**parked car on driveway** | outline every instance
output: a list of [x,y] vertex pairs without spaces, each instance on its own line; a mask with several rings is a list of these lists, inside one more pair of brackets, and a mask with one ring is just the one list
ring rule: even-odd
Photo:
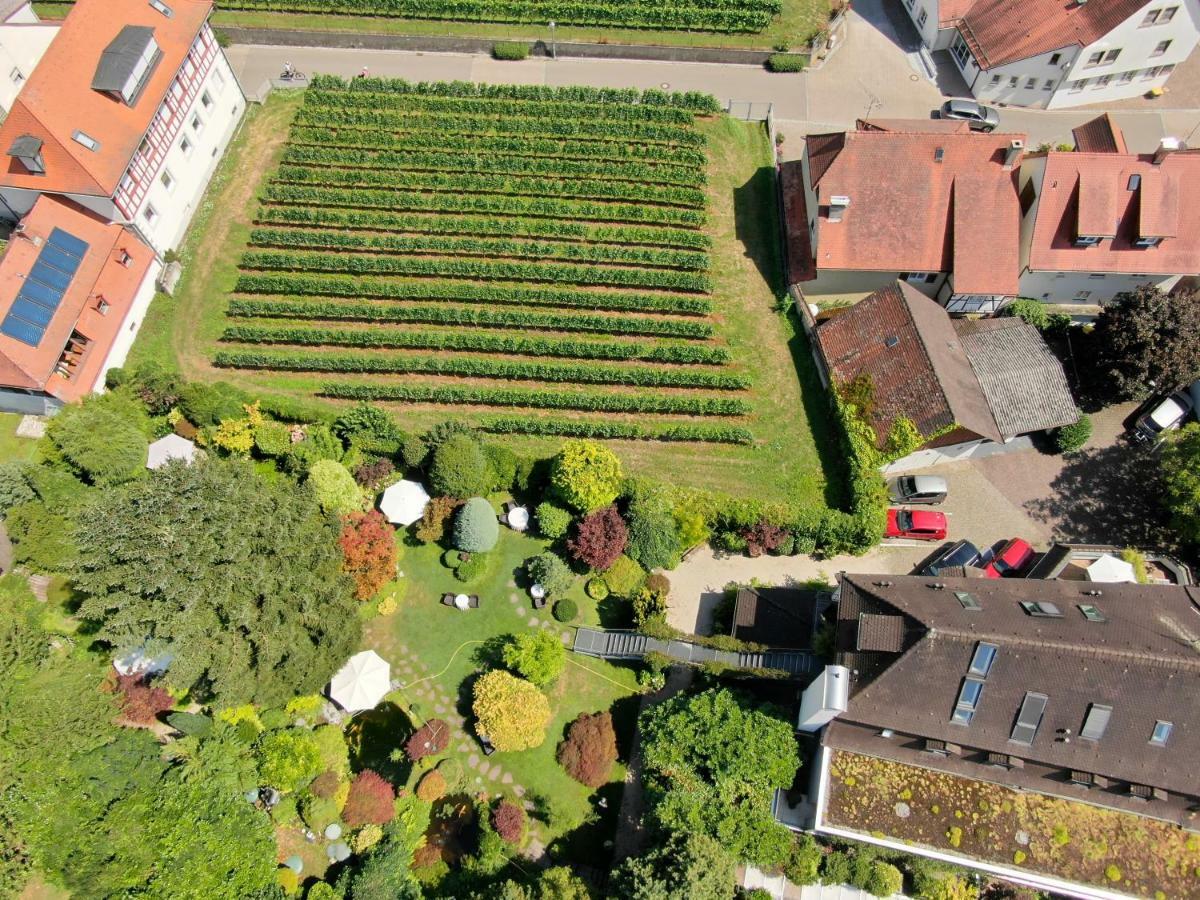
[[940,504],[946,499],[948,491],[947,479],[939,476],[919,475],[905,475],[892,480],[888,483],[890,502],[908,504]]
[[936,511],[889,508],[887,512],[887,525],[884,537],[893,538],[905,538],[921,540],[945,540],[948,531],[946,515]]
[[985,575],[990,578],[1013,577],[1020,577],[1032,562],[1036,552],[1029,543],[1019,538],[1013,538],[1004,544],[996,553],[992,559],[984,568]]
[[1193,409],[1193,402],[1188,393],[1180,391],[1154,404],[1136,420],[1133,431],[1133,438],[1142,443],[1156,442],[1168,431],[1179,428]]
[[961,540],[948,547],[932,559],[919,573],[924,576],[937,576],[942,571],[951,567],[975,565],[981,560],[981,554],[977,547],[967,540]]
[[994,108],[981,105],[973,100],[959,99],[951,99],[944,103],[940,110],[940,118],[967,121],[971,129],[986,132],[992,132],[999,124],[999,113]]

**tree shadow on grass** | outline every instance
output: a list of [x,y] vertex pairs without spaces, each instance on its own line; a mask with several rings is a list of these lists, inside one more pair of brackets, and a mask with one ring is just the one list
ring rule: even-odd
[[623,782],[609,782],[598,789],[592,797],[591,809],[583,823],[552,842],[548,850],[556,860],[564,860],[574,864],[606,869],[612,861],[613,844],[624,786]]
[[845,509],[849,501],[847,489],[848,472],[828,391],[821,382],[813,355],[814,349],[798,318],[798,314],[793,310],[787,314],[793,334],[787,343],[800,383],[804,414],[813,437],[819,461],[824,475],[824,501],[831,508]]
[[352,768],[356,771],[371,769],[395,785],[406,784],[412,766],[403,754],[403,744],[415,729],[407,716],[394,702],[386,702],[373,709],[356,714],[346,730]]
[[745,247],[745,257],[753,263],[776,297],[785,290],[780,254],[780,220],[775,168],[763,165],[745,183],[734,189],[735,238]]
[[611,594],[597,602],[597,611],[601,627],[608,629],[616,629],[631,628],[633,624],[633,610],[632,605],[629,601]]

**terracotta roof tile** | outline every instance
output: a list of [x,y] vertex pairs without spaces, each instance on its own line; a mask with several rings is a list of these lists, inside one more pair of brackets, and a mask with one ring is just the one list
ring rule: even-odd
[[[953,289],[958,294],[1001,294],[1010,296],[1018,293],[1019,274],[1020,230],[1019,206],[1015,201],[1015,181],[1010,178],[997,178],[990,174],[967,172],[956,175],[953,186]],[[990,223],[987,227],[980,227],[981,222]]]
[[[1020,223],[1015,171],[1004,168],[1003,159],[1011,141],[1025,135],[957,133],[912,133],[889,131],[858,131],[835,136],[809,136],[808,151],[817,194],[819,223],[815,260],[817,269],[950,272],[957,258],[966,268],[972,293],[1013,294],[1019,262],[1016,235]],[[962,252],[955,252],[954,205],[956,179],[968,176],[963,188],[982,205],[970,209],[976,233],[993,237],[992,241],[977,241],[964,231]],[[838,195],[849,196],[850,205],[839,223],[828,220],[828,198]],[[834,154],[835,138],[841,138],[841,148]]]
[[969,124],[963,120],[936,118],[938,119],[888,119],[856,120],[856,128],[860,131],[876,131],[910,133],[942,133],[963,134],[971,132]]
[[1086,46],[1103,37],[1124,21],[1139,12],[1146,4],[1146,0],[1093,0],[1083,5],[1074,0],[976,0],[965,13],[957,26],[981,68],[988,69],[1074,45]]
[[[1200,209],[1200,152],[1179,151],[1170,154],[1157,166],[1150,155],[1050,152],[1047,157],[1030,248],[1029,268],[1033,271],[1068,271],[1159,274],[1189,274],[1200,272],[1200,216],[1181,215],[1181,211]],[[1083,216],[1106,215],[1116,222],[1115,235],[1092,247],[1076,247],[1074,241]],[[1141,234],[1142,190],[1148,191],[1146,228],[1173,230],[1176,234],[1152,249],[1133,246]],[[1114,198],[1110,215],[1108,207],[1082,204],[1078,187],[1082,176],[1089,185],[1101,181],[1107,185],[1101,196]],[[1140,175],[1141,186],[1130,189],[1132,175]],[[1115,234],[1112,223],[1102,233]]]
[[[139,289],[157,267],[153,251],[130,231],[119,225],[106,223],[90,212],[66,200],[42,195],[25,218],[23,235],[12,238],[0,260],[0,321],[6,316],[42,249],[34,240],[44,241],[56,227],[88,243],[88,250],[36,348],[0,333],[0,385],[42,390],[65,401],[77,399],[91,392]],[[55,367],[74,330],[91,340],[74,376],[68,380],[55,373]],[[100,296],[110,305],[104,315],[96,307]],[[128,267],[119,261],[124,250],[131,258]]]
[[1117,153],[1124,154],[1128,152],[1122,131],[1110,114],[1106,113],[1072,130],[1075,143],[1075,149],[1080,152],[1099,153]]
[[1115,236],[1118,223],[1117,215],[1118,193],[1117,181],[1103,170],[1083,169],[1078,174],[1078,209],[1077,228],[1078,234],[1110,237]]
[[940,0],[938,6],[939,28],[951,27],[969,11],[977,0]]
[[[27,81],[0,131],[0,151],[6,151],[16,137],[27,132],[45,141],[45,176],[28,175],[17,161],[5,158],[0,184],[46,191],[111,196],[118,184],[211,9],[211,0],[167,0],[173,14],[168,19],[143,0],[80,0],[72,8],[54,40]],[[90,88],[102,54],[122,29],[129,25],[151,27],[163,56],[132,107]],[[93,152],[71,139],[78,129],[99,142],[100,148]]]
[[809,175],[810,181],[814,186],[818,185],[827,170],[845,146],[847,133],[839,133],[809,135],[805,140],[805,151],[809,160]]
[[781,166],[780,174],[783,202],[786,237],[786,249],[789,285],[810,281],[816,277],[808,223],[809,215],[803,181],[802,167],[798,161]]

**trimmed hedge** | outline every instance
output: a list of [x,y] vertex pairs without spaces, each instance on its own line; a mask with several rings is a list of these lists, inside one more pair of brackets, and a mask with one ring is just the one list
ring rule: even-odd
[[496,418],[480,424],[479,429],[492,433],[614,439],[751,444],[755,438],[748,429],[730,426],[688,425],[672,425],[656,428],[627,423],[523,418]]
[[240,274],[234,288],[238,293],[366,298],[401,300],[431,300],[472,302],[481,306],[502,305],[546,306],[612,310],[675,313],[683,315],[706,315],[713,310],[713,303],[704,297],[636,292],[595,292],[582,290],[471,283],[414,281],[402,282],[343,276],[292,273],[250,274]]
[[783,53],[775,53],[768,57],[766,65],[770,71],[778,73],[794,73],[803,71],[808,66],[809,58],[805,54]]
[[527,390],[506,388],[466,387],[401,384],[380,385],[340,383],[323,383],[321,390],[323,396],[339,399],[371,400],[389,402],[468,404],[605,412],[694,415],[699,416],[734,416],[748,414],[750,405],[741,399],[718,397],[698,397],[670,394],[582,393],[553,390]]
[[303,301],[259,301],[233,300],[230,304],[227,315],[240,317],[323,319],[399,323],[413,323],[599,333],[655,336],[702,340],[712,337],[713,326],[706,322],[662,318],[531,312],[512,310],[494,311],[477,307],[431,306],[396,306],[373,303],[346,303]]
[[327,345],[381,348],[424,349],[586,359],[650,361],[671,364],[695,364],[722,365],[730,361],[725,349],[674,344],[654,345],[616,341],[594,342],[558,338],[532,338],[515,335],[476,334],[454,331],[410,332],[387,329],[347,330],[317,328],[232,326],[225,329],[220,340],[232,342],[319,346]]
[[509,41],[495,43],[492,48],[492,55],[496,60],[517,61],[528,59],[530,52],[530,45],[526,43]]
[[473,358],[370,355],[345,356],[302,353],[297,354],[238,351],[219,351],[214,356],[214,365],[227,368],[262,369],[320,372],[406,373],[598,384],[625,384],[638,386],[710,388],[724,390],[745,389],[749,382],[744,375],[679,368],[666,369],[636,366],[575,365]]

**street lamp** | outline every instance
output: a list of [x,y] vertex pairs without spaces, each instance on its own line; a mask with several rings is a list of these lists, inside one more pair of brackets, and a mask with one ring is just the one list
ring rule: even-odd
[[557,59],[556,44],[556,21],[550,20],[549,25],[551,36],[551,42],[552,46],[551,51],[551,55],[553,59]]

